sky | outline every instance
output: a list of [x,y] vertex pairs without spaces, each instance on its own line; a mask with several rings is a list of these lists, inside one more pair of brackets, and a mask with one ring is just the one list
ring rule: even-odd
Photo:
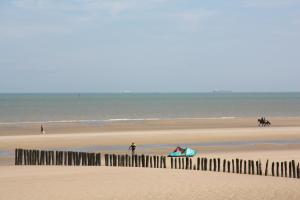
[[208,92],[214,90],[227,90],[249,92],[279,92],[300,91],[300,0],[215,0],[211,1],[189,0],[0,0],[0,93],[37,92],[120,92],[124,91],[141,92]]

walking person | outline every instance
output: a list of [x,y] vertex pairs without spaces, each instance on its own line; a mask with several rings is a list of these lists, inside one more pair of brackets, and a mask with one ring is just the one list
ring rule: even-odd
[[45,134],[45,131],[43,125],[41,125],[41,134]]
[[132,142],[131,146],[130,144],[129,150],[133,151],[132,152],[132,155],[136,154],[135,153],[136,146],[134,142]]

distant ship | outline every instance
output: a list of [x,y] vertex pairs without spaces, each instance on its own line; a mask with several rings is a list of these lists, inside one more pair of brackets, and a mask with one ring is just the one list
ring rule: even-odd
[[211,92],[213,93],[233,93],[233,91],[229,90],[220,90],[216,89]]

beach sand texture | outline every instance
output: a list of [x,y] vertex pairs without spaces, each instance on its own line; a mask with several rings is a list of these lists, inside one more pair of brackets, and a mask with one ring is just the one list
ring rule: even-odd
[[[0,177],[0,199],[133,199],[279,199],[300,199],[300,179],[248,175],[184,170],[132,168],[98,167],[35,166],[13,166],[13,157],[1,156]],[[174,120],[147,122],[143,126],[142,122],[118,122],[101,128],[92,126],[72,125],[73,124],[54,126],[48,130],[46,135],[41,135],[37,132],[26,131],[22,132],[22,127],[14,127],[15,133],[9,136],[4,130],[11,127],[1,126],[0,151],[12,152],[16,148],[25,148],[38,149],[100,146],[109,147],[121,147],[113,153],[129,153],[127,147],[133,140],[139,145],[150,145],[146,148],[138,149],[139,153],[164,155],[173,149],[178,144],[195,144],[194,148],[200,152],[199,156],[212,157],[218,157],[228,159],[236,158],[247,159],[260,159],[264,164],[267,158],[271,161],[287,161],[295,159],[298,164],[300,160],[300,122],[299,118],[286,119],[288,126],[279,123],[269,128],[262,128],[256,127],[255,119],[201,119],[189,121],[187,119],[178,121]],[[255,142],[247,144],[234,144],[247,141]],[[161,146],[150,146],[153,144],[161,144]],[[60,126],[66,127],[60,131]]]

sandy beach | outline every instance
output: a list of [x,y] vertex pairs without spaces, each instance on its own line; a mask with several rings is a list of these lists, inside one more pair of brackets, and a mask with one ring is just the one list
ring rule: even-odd
[[[94,124],[90,125],[82,124],[45,124],[47,134],[42,136],[38,131],[39,125],[8,126],[3,124],[0,128],[0,150],[2,154],[0,161],[0,186],[1,199],[152,199],[197,199],[201,198],[212,199],[300,199],[300,193],[297,189],[300,185],[299,179],[254,176],[196,171],[185,171],[166,169],[120,168],[98,167],[72,167],[38,166],[13,166],[13,150],[17,148],[40,149],[77,149],[101,152],[128,153],[128,146],[133,140],[138,146],[138,153],[165,155],[179,145],[188,145],[199,151],[199,156],[211,157],[251,159],[260,159],[264,164],[267,159],[271,161],[282,161],[295,159],[298,164],[300,160],[300,118],[274,118],[272,127],[258,127],[255,118],[229,118],[225,119],[186,119],[128,122],[117,122],[99,126]],[[21,188],[15,193],[16,187]]]

